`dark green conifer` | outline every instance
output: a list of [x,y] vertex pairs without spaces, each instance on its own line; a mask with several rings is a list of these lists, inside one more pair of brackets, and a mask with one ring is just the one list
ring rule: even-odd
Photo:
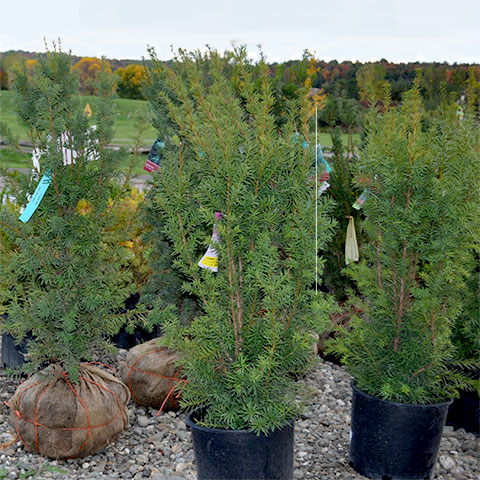
[[[20,222],[18,213],[2,207],[0,214],[0,232],[18,247],[9,253],[8,261],[1,263],[0,305],[9,315],[1,327],[20,341],[30,331],[34,337],[28,344],[28,368],[34,370],[51,362],[58,363],[75,379],[80,360],[90,358],[92,348],[104,344],[105,335],[116,333],[125,320],[120,309],[133,288],[129,272],[120,270],[120,257],[114,242],[108,242],[105,236],[112,220],[109,212],[114,196],[117,167],[124,153],[106,148],[113,136],[114,109],[113,94],[115,87],[113,78],[105,68],[99,72],[96,87],[99,93],[99,101],[91,119],[92,127],[84,111],[85,103],[80,97],[78,79],[71,69],[71,57],[58,49],[38,59],[34,72],[30,73],[25,67],[18,69],[14,82],[16,92],[15,107],[21,120],[29,129],[34,149],[41,152],[39,172],[29,176],[16,175],[10,179],[10,193],[15,195],[17,204],[24,205],[42,177],[48,178],[51,183],[36,211],[27,223]],[[75,157],[74,163],[65,165],[67,156]]]
[[368,117],[366,142],[358,163],[357,179],[361,186],[369,188],[369,196],[363,207],[366,216],[363,227],[369,241],[363,248],[364,259],[351,269],[360,291],[366,300],[366,318],[355,320],[352,329],[344,332],[337,344],[337,349],[360,389],[378,397],[406,403],[433,403],[452,398],[461,381],[452,365],[456,360],[451,338],[452,324],[463,309],[462,296],[471,263],[472,249],[479,237],[480,197],[479,173],[480,169],[479,127],[470,115],[461,120],[447,103],[426,123],[418,82],[405,96],[400,108],[391,108],[387,92],[383,114],[372,109]]
[[[170,309],[164,323],[168,344],[179,350],[187,382],[181,396],[183,407],[209,406],[203,424],[222,428],[249,429],[259,433],[283,425],[297,414],[295,376],[303,373],[312,360],[312,332],[323,330],[331,307],[330,301],[310,288],[315,278],[315,258],[314,185],[312,181],[313,147],[305,119],[307,96],[298,96],[289,102],[287,115],[281,129],[277,126],[273,108],[274,103],[268,68],[263,59],[256,66],[249,62],[243,49],[223,56],[212,50],[205,55],[181,52],[170,68],[154,61],[163,85],[159,95],[179,141],[177,145],[169,144],[162,168],[154,174],[155,196],[154,201],[163,233],[173,245],[174,264],[184,276],[183,291],[197,298],[199,311],[190,326],[182,328],[177,314]],[[220,240],[213,245],[218,253],[218,273],[199,268],[198,263],[210,243],[214,223]],[[323,247],[331,232],[331,222],[326,213],[330,204],[326,198],[321,198],[319,205],[319,248]],[[224,73],[233,67],[234,83]],[[215,212],[221,212],[221,219],[216,219]],[[304,141],[312,145],[306,149]]]

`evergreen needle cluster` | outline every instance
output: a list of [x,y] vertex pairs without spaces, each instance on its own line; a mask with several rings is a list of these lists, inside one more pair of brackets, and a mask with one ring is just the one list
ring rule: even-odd
[[363,249],[363,260],[351,271],[366,302],[366,317],[355,321],[352,329],[343,333],[336,347],[360,389],[375,396],[399,402],[422,404],[444,401],[452,397],[462,381],[455,367],[455,353],[451,339],[451,329],[463,306],[463,291],[471,270],[473,249],[478,248],[480,208],[480,157],[479,128],[471,114],[462,119],[456,115],[456,108],[445,101],[434,117],[427,117],[423,109],[418,79],[414,88],[405,95],[402,105],[397,108],[390,107],[388,90],[383,114],[373,109],[368,118],[366,146],[361,153],[357,175],[358,182],[370,192],[363,208],[366,216],[363,227],[370,242]]
[[[161,169],[154,176],[154,193],[149,200],[161,221],[159,226],[172,245],[175,265],[185,278],[182,290],[198,299],[198,312],[190,326],[182,327],[176,312],[171,308],[163,312],[167,344],[180,351],[183,368],[188,382],[182,390],[181,400],[184,407],[207,406],[202,424],[213,427],[264,432],[287,423],[297,414],[295,376],[302,374],[312,360],[312,332],[321,331],[328,322],[330,301],[310,288],[315,278],[315,257],[314,185],[312,178],[314,154],[305,119],[308,108],[306,95],[291,101],[281,130],[277,127],[272,109],[274,103],[268,68],[263,59],[255,65],[249,62],[243,49],[221,55],[212,50],[205,54],[181,52],[169,67],[155,60],[153,75],[160,87],[154,106],[162,105],[178,142],[167,140],[166,157]],[[202,269],[197,264],[210,243],[215,222],[220,240],[214,245],[219,257],[218,273]],[[331,234],[332,222],[328,216],[329,202],[323,199],[319,204],[319,248],[323,247]],[[221,219],[215,220],[215,212],[221,212]]]
[[9,181],[9,191],[20,205],[25,205],[42,176],[46,175],[51,183],[39,206],[27,224],[18,219],[19,212],[2,207],[0,214],[0,233],[17,247],[8,253],[8,261],[2,261],[0,275],[3,280],[0,289],[0,304],[9,314],[1,328],[16,336],[19,342],[29,332],[33,337],[28,346],[29,368],[37,369],[51,362],[59,363],[75,378],[80,360],[88,359],[92,348],[102,343],[105,335],[116,333],[124,321],[120,308],[133,288],[130,275],[120,270],[120,257],[113,242],[108,243],[104,233],[110,228],[113,185],[119,158],[124,153],[105,148],[113,136],[114,106],[113,102],[114,80],[105,67],[99,72],[96,87],[99,93],[99,101],[92,118],[95,128],[91,127],[79,94],[78,78],[71,70],[71,56],[56,50],[39,59],[33,72],[24,67],[17,71],[14,83],[16,93],[15,106],[22,122],[29,128],[34,149],[40,154],[40,171],[30,176],[14,175]]

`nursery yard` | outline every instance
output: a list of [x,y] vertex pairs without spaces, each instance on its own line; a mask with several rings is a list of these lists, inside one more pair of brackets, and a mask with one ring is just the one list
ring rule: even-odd
[[[129,405],[130,425],[118,440],[96,455],[81,459],[62,461],[49,460],[42,456],[26,452],[8,423],[9,409],[5,405],[19,384],[19,380],[7,376],[4,370],[0,368],[0,444],[4,447],[0,451],[0,479],[92,479],[115,480],[120,479],[195,480],[195,464],[190,434],[186,426],[184,414],[170,412],[156,416],[157,411],[136,406],[132,401]],[[350,430],[351,391],[350,384],[351,377],[339,366],[319,359],[315,367],[306,377],[304,385],[312,391],[312,403],[295,425],[295,460],[294,479],[329,480],[359,480],[365,478],[354,471],[348,464],[348,449]],[[453,431],[452,427],[445,427],[433,480],[477,480],[480,474],[479,439],[473,435],[462,430]],[[105,359],[113,366],[125,358],[126,350],[120,350],[116,358]]]
[[[358,137],[344,149],[338,129],[316,136],[308,122],[313,118],[304,93],[294,96],[285,111],[280,93],[273,104],[267,64],[259,61],[253,76],[243,50],[221,58],[212,50],[206,64],[199,52],[188,54],[167,72],[154,70],[149,102],[113,98],[116,81],[104,65],[97,75],[98,97],[76,97],[70,55],[55,51],[35,65],[35,76],[20,71],[15,81],[21,107],[41,145],[44,174],[30,199],[21,175],[7,173],[13,186],[0,184],[0,279],[1,329],[21,341],[31,332],[26,361],[38,375],[28,378],[5,369],[7,354],[0,364],[0,479],[115,479],[194,480],[200,478],[351,480],[370,478],[472,480],[480,478],[479,437],[462,429],[443,428],[449,402],[466,383],[450,366],[476,361],[478,252],[471,252],[480,226],[478,179],[470,173],[478,169],[480,139],[471,88],[469,109],[460,119],[456,103],[427,117],[418,80],[406,94],[401,108],[391,108],[389,89],[385,88],[384,111],[374,107],[367,112],[361,155],[357,156]],[[22,151],[0,150],[0,165],[29,173],[31,162],[27,131],[14,119],[12,92],[1,92],[1,116],[21,142]],[[122,326],[140,336],[141,331],[163,336],[128,352],[122,349],[99,355],[98,346],[112,337]],[[344,368],[318,357],[319,339],[312,334],[331,333],[333,325],[343,327],[332,344]],[[155,142],[148,159],[161,167],[151,182],[141,167],[157,134],[150,124],[162,126],[163,142]],[[238,82],[225,81],[221,67],[233,59]],[[322,290],[312,289],[313,272],[318,283],[318,252],[324,257]],[[358,296],[343,274],[343,265],[358,262],[351,270]],[[86,104],[102,113],[89,123],[83,111]],[[181,394],[181,404],[197,411],[191,415],[175,411]],[[28,204],[18,217],[9,200]],[[360,224],[358,248],[352,212]],[[312,175],[312,164],[323,169],[318,180]],[[150,189],[147,199],[130,186]],[[326,161],[314,138],[329,151]],[[82,155],[63,151],[65,142]],[[342,124],[354,132],[354,121]],[[471,431],[472,421],[461,424]],[[333,120],[320,125],[340,125]]]

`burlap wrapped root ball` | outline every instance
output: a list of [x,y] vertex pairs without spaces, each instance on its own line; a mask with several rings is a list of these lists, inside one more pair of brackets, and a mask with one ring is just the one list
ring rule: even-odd
[[125,362],[120,362],[120,377],[129,389],[133,400],[139,405],[165,410],[177,410],[179,406],[179,393],[178,388],[184,380],[181,375],[181,368],[177,364],[178,356],[176,352],[163,346],[158,345],[160,339],[157,338],[136,346],[129,350]]
[[111,374],[97,367],[88,364],[80,366],[78,384],[70,382],[68,376],[57,366],[50,365],[47,370],[33,376],[19,386],[10,401],[10,422],[26,449],[51,458],[77,458],[96,453],[115,440],[128,424],[128,412],[127,405],[130,399],[129,390],[122,382]]

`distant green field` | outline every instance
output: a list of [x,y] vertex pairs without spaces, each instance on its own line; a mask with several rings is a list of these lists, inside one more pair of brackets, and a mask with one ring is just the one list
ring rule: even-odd
[[[0,166],[11,168],[20,168],[31,169],[32,165],[31,154],[27,153],[22,153],[6,149],[0,149]],[[146,155],[138,155],[132,172],[133,176],[143,175],[147,175],[147,172],[142,169],[145,163]],[[130,161],[134,158],[132,156],[122,163],[120,171],[122,172],[127,172],[130,165]]]
[[[133,143],[133,138],[136,134],[135,119],[137,111],[146,112],[148,105],[146,101],[125,99],[116,98],[117,113],[115,121],[115,137],[112,143],[119,144],[124,144]],[[19,136],[20,140],[29,140],[27,128],[19,123],[15,112],[13,103],[14,99],[14,92],[2,90],[0,93],[0,119],[4,122],[8,124],[14,134]],[[147,146],[151,146],[157,135],[156,131],[152,126],[142,135],[142,145]],[[94,113],[98,103],[98,98],[93,96],[83,96],[85,104],[89,104]]]
[[[117,144],[126,145],[133,144],[133,138],[136,134],[136,128],[135,124],[137,112],[147,112],[148,105],[147,101],[124,99],[117,98],[116,101],[117,112],[115,122],[115,136],[112,143]],[[0,120],[8,124],[14,134],[21,140],[28,141],[29,139],[27,128],[19,123],[14,108],[14,92],[2,90],[0,93]],[[6,166],[14,168],[31,168],[31,158],[29,154],[23,154],[1,150],[0,155],[2,166]],[[142,136],[142,147],[150,147],[157,136],[157,132],[153,127],[149,127]],[[318,132],[318,140],[321,145],[327,148],[331,147],[332,144],[329,132]],[[83,96],[85,104],[89,104],[94,113],[99,98],[92,96]],[[138,164],[134,170],[134,174],[141,175],[144,161],[142,157],[137,160]],[[354,135],[354,142],[358,143],[359,139],[359,135]],[[344,134],[343,139],[346,144],[348,135]]]

